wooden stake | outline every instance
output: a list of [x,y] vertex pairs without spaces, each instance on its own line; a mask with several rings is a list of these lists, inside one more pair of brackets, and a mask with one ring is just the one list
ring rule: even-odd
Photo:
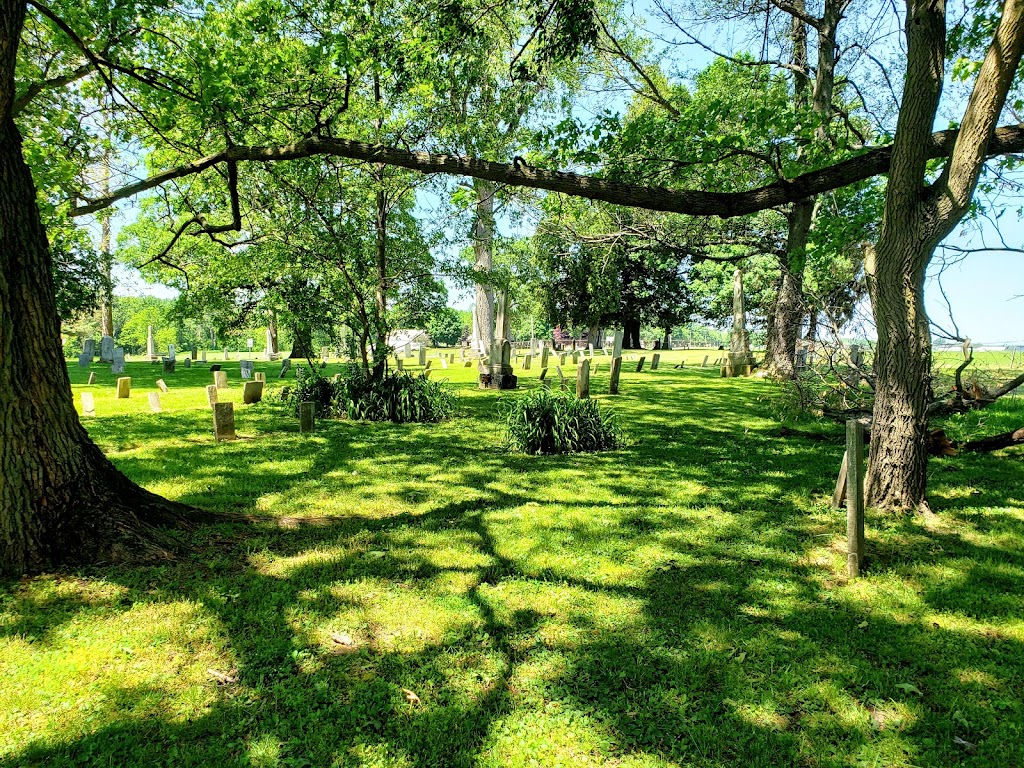
[[848,555],[847,571],[850,578],[859,576],[863,562],[865,546],[864,508],[864,426],[859,420],[848,420],[847,425],[847,487],[846,492]]

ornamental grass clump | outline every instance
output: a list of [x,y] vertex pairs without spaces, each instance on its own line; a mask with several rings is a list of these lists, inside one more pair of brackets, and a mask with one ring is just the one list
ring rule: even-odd
[[557,454],[614,450],[622,444],[621,434],[614,414],[609,411],[602,412],[597,402],[588,398],[579,398],[569,393],[553,393],[544,388],[509,400],[505,406],[506,443],[510,450],[530,454]]

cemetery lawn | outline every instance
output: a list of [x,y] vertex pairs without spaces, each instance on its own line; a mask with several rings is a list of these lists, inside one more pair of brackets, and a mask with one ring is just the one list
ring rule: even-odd
[[[829,439],[779,436],[777,386],[761,379],[721,380],[697,350],[668,353],[654,373],[624,362],[620,397],[596,396],[617,414],[629,443],[615,453],[533,458],[503,451],[495,393],[474,389],[475,367],[435,372],[458,390],[458,417],[443,425],[399,425],[320,421],[314,436],[299,435],[297,419],[274,402],[279,364],[256,362],[269,376],[265,402],[243,407],[237,360],[226,364],[239,441],[214,444],[204,388],[213,378],[204,366],[163,375],[159,366],[128,362],[132,398],[116,401],[109,366],[95,365],[97,385],[85,386],[89,370],[71,366],[75,394],[95,392],[97,416],[84,424],[121,470],[154,492],[235,518],[182,535],[192,552],[174,563],[85,569],[0,583],[0,766],[616,766],[1024,766],[1024,464],[1021,449],[932,460],[929,481],[933,517],[868,515],[868,575],[849,584],[845,577],[845,513],[828,506],[843,450],[839,426],[807,422],[795,426]],[[1024,425],[1022,401],[1006,398],[992,408],[945,424],[954,439],[988,435]],[[169,386],[159,414],[150,413],[147,395],[162,376]],[[608,359],[599,357],[591,392],[607,392]],[[530,372],[517,369],[522,387],[539,387],[537,361]]]

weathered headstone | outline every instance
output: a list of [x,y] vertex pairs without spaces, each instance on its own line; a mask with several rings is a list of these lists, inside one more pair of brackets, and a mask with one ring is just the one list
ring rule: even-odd
[[171,361],[176,361],[176,348],[174,344],[168,344],[168,350],[167,359]]
[[640,356],[636,371],[638,373],[642,372],[646,358],[646,356]]
[[541,368],[540,375],[539,379],[545,389],[550,389],[550,383],[547,379],[547,375],[548,369],[545,367]]
[[594,345],[592,344],[588,344],[588,347],[589,355],[592,359],[594,356]]
[[122,377],[117,379],[116,390],[116,399],[126,399],[130,397],[131,385],[131,377]]
[[176,362],[175,360],[168,358],[163,359],[163,373],[175,373]]
[[579,365],[580,355],[580,351],[573,351],[571,354],[572,363],[575,365]]
[[566,384],[566,380],[563,372],[560,366],[556,366],[556,373],[558,374],[560,382],[560,389],[565,391],[567,387]]
[[396,359],[396,370],[400,372],[404,371],[404,359],[400,356],[396,356],[395,361]]
[[187,356],[184,360],[183,364],[185,369],[190,369],[192,366],[192,358],[188,357]]
[[589,398],[590,390],[590,359],[584,359],[580,364],[577,370],[577,380],[576,393],[578,398]]
[[707,362],[709,358],[709,355],[705,355],[703,361],[701,365],[702,368],[707,366]]
[[420,366],[426,366],[427,363],[426,360],[427,351],[425,346],[420,346],[418,356],[418,361]]
[[93,393],[89,392],[81,392],[81,401],[84,416],[95,416],[95,402]]
[[279,375],[278,379],[284,378],[287,374],[291,367],[291,360],[287,358],[282,361],[281,369]]
[[233,409],[233,403],[229,402],[214,402],[212,406],[214,434],[216,441],[232,440],[236,439]]
[[524,370],[530,370],[532,362],[533,354],[526,354],[524,358],[523,367]]
[[433,360],[429,360],[425,362],[424,372],[429,372],[431,369],[432,364]]
[[248,381],[243,384],[243,404],[253,404],[261,401],[263,393],[264,383],[260,381]]
[[548,367],[549,357],[550,351],[546,344],[542,342],[540,352],[540,366],[543,370]]
[[214,381],[215,386],[219,389],[224,389],[228,387],[226,371],[221,370],[213,373]]
[[441,361],[441,365],[442,369],[448,369],[449,365],[448,361],[446,357],[442,356]]
[[622,361],[622,356],[612,357],[610,372],[610,377],[609,394],[613,395],[617,395],[619,391],[619,384]]
[[101,340],[100,355],[100,363],[110,363],[114,362],[114,351],[115,343],[113,337],[106,335],[104,335]]
[[166,393],[168,392],[168,388],[166,384],[163,379],[158,379],[156,383],[157,387],[159,388],[161,392]]
[[482,367],[479,382],[480,388],[488,388],[504,390],[516,389],[518,380],[512,371],[511,362],[511,344],[506,340],[501,342],[495,341],[492,345],[487,367]]
[[96,380],[96,376],[95,372],[91,371],[89,375],[88,382],[86,382],[90,385],[91,385],[95,384]]
[[254,362],[249,360],[242,360],[240,363],[240,372],[242,380],[248,380],[252,379],[254,368]]
[[653,371],[657,370],[660,362],[660,353],[654,353],[652,356],[650,370]]
[[563,352],[559,354],[559,365],[566,365],[567,357],[567,353]]
[[116,347],[113,352],[113,361],[111,368],[112,373],[119,374],[124,372],[125,364],[125,358],[124,349],[121,347]]
[[622,348],[624,337],[624,331],[620,329],[614,332],[612,357],[620,357],[622,353]]
[[158,413],[162,412],[159,393],[157,392],[148,392],[148,399],[151,412]]
[[92,361],[92,357],[84,353],[78,356],[78,363],[79,367],[88,367]]
[[265,372],[253,372],[254,381],[266,383],[266,376]]
[[219,401],[218,388],[215,383],[210,385],[206,386],[206,394],[208,399],[208,403],[211,407]]
[[300,433],[313,433],[315,426],[315,403],[310,401],[300,403],[299,407],[300,425]]
[[207,361],[207,354],[206,350],[201,350],[200,355],[200,362],[206,363]]
[[95,356],[95,340],[90,338],[85,340],[83,344],[83,356],[87,357],[90,363]]

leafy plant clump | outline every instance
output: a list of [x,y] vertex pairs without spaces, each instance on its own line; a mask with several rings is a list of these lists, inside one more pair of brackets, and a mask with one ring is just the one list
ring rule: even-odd
[[569,393],[553,393],[545,388],[508,401],[505,414],[506,430],[506,443],[511,450],[529,454],[557,454],[614,450],[622,444],[622,436],[614,414],[609,411],[602,412],[597,402],[588,398],[579,398]]
[[315,402],[317,418],[348,418],[354,420],[429,423],[442,421],[451,417],[454,411],[454,396],[442,383],[431,381],[425,377],[402,372],[391,372],[378,379],[366,374],[359,366],[351,365],[347,371],[332,379],[310,373],[297,377],[295,386],[282,396],[282,400],[298,414],[300,402]]

